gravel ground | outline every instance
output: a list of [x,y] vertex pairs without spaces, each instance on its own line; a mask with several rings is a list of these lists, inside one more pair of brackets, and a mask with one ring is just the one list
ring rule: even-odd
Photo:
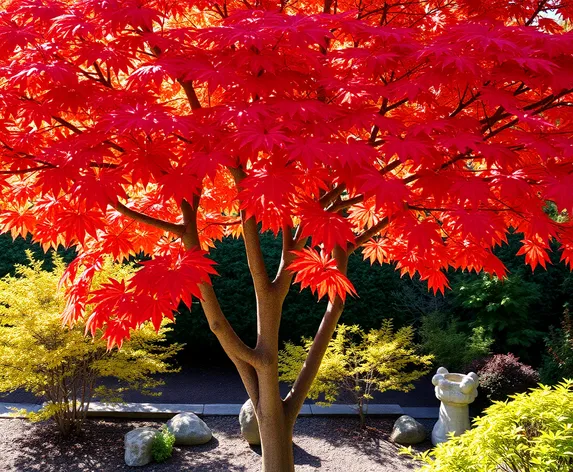
[[[89,420],[82,435],[77,440],[62,440],[51,423],[31,424],[21,419],[0,419],[0,472],[16,471],[20,472],[37,471],[47,472],[136,470],[126,466],[123,460],[123,434],[136,427],[147,426],[158,427],[164,423],[157,421],[107,420]],[[297,472],[317,470],[332,472],[406,472],[418,470],[417,465],[408,458],[398,455],[398,448],[387,440],[394,420],[384,418],[370,419],[368,425],[372,428],[367,436],[360,436],[356,430],[354,420],[346,418],[313,418],[303,417],[298,420],[295,430],[295,460]],[[206,445],[189,447],[176,447],[170,460],[163,464],[154,464],[138,469],[145,471],[256,472],[260,472],[260,449],[249,447],[241,437],[237,417],[205,417],[206,421],[213,431],[215,437]],[[421,450],[429,448],[431,443],[427,442],[417,447]]]

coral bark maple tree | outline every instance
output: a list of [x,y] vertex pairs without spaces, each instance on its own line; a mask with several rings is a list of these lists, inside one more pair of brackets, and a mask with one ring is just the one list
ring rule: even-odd
[[[92,330],[103,329],[110,347],[118,345],[146,319],[157,325],[183,301],[199,297],[211,328],[236,366],[256,409],[263,442],[264,471],[293,471],[292,428],[344,307],[345,297],[355,291],[345,274],[348,256],[359,249],[370,262],[393,263],[403,274],[418,275],[436,292],[447,288],[446,269],[486,270],[503,278],[505,268],[492,252],[511,228],[524,234],[521,252],[532,267],[546,264],[550,240],[559,239],[567,264],[573,258],[573,230],[570,223],[552,221],[543,210],[549,200],[565,213],[573,211],[573,54],[573,34],[564,27],[573,16],[573,4],[567,0],[411,0],[317,0],[280,2],[264,0],[4,0],[0,20],[0,229],[25,236],[29,233],[46,248],[75,245],[80,255],[64,276],[69,302],[63,317],[69,324],[83,316],[87,301],[98,304],[86,322]],[[209,279],[216,272],[207,256],[214,241],[228,235],[243,237],[257,298],[258,335],[256,347],[245,345],[222,313]],[[283,301],[291,284],[298,282],[330,300],[307,360],[289,395],[281,399],[277,377],[278,333]],[[131,279],[113,281],[92,293],[90,283],[107,253],[119,260],[142,252],[151,257]],[[276,275],[267,274],[258,234],[269,229],[283,239],[282,261]]]

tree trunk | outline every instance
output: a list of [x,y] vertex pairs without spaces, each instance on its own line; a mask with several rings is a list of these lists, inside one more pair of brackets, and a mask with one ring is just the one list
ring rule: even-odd
[[261,437],[262,455],[262,472],[294,472],[294,464],[292,435],[292,427],[287,423],[283,413],[274,417],[267,417],[261,422],[259,422],[259,429]]
[[262,472],[294,472],[293,444],[292,442],[294,421],[290,421],[286,414],[279,388],[277,359],[274,355],[273,361],[268,365],[257,370],[259,393],[256,411],[261,439],[262,453]]
[[366,421],[364,409],[364,400],[360,399],[358,403],[358,407],[360,423],[360,427],[361,429],[365,429],[365,425]]

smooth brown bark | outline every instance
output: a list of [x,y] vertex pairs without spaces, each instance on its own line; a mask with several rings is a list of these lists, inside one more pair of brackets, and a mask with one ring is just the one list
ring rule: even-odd
[[259,423],[261,437],[262,453],[262,472],[294,472],[294,466],[293,441],[292,443],[293,430],[283,415],[283,418],[277,417],[270,419],[266,419]]
[[258,370],[259,386],[259,401],[255,406],[261,438],[262,454],[262,472],[294,472],[293,442],[292,444],[293,426],[287,418],[279,391],[277,355],[271,364]]

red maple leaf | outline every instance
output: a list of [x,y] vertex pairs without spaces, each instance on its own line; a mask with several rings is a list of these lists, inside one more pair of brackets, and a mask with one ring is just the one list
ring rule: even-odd
[[520,242],[522,242],[522,246],[516,255],[525,255],[525,262],[531,266],[533,271],[537,265],[541,265],[544,268],[546,268],[546,263],[551,261],[547,252],[548,244],[540,240],[533,240],[525,239]]
[[356,295],[354,287],[347,277],[338,270],[335,260],[327,255],[324,251],[319,252],[312,248],[306,248],[301,251],[292,251],[298,257],[293,263],[289,265],[288,269],[296,273],[295,283],[301,283],[301,290],[309,286],[313,294],[317,293],[320,300],[324,295],[328,295],[330,302],[334,302],[335,298],[339,297],[344,301],[347,294]]
[[353,243],[355,238],[347,220],[338,214],[324,210],[321,206],[315,203],[307,202],[298,205],[299,210],[302,221],[302,237],[311,237],[313,245],[322,245],[328,255],[337,245],[343,249],[346,249],[349,243]]

